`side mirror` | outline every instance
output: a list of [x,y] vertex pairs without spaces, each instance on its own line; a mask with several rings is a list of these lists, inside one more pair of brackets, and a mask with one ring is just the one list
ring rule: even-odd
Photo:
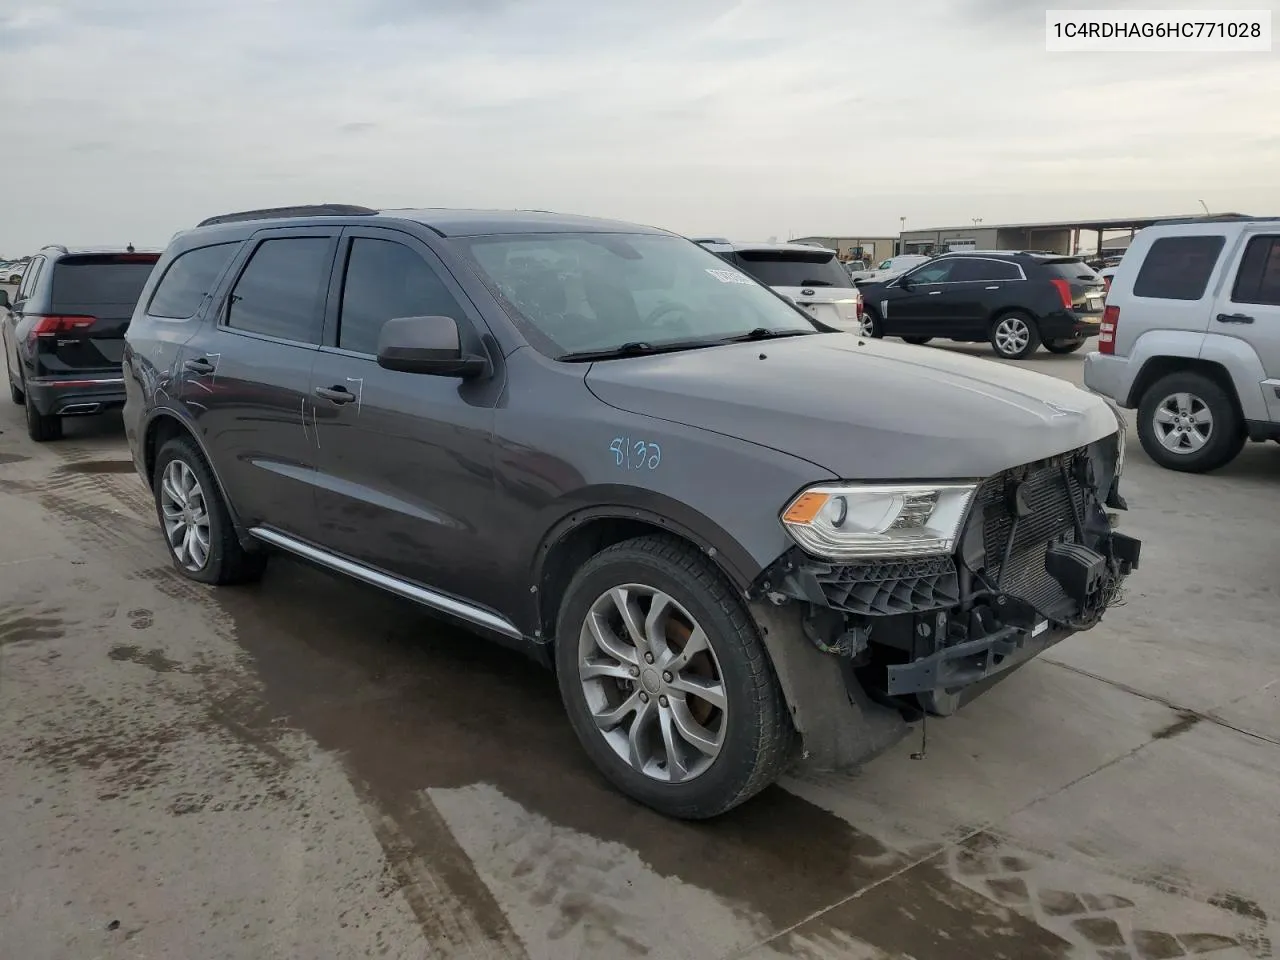
[[903,275],[898,280],[898,286],[902,289],[906,290],[910,289],[912,282],[911,277],[907,275]]
[[0,289],[0,308],[8,309],[11,306],[8,291],[4,289]]
[[442,316],[419,316],[390,319],[384,324],[379,335],[377,361],[382,368],[404,372],[451,377],[469,378],[481,375],[489,370],[489,361],[486,357],[465,352],[462,346],[459,325],[455,319]]

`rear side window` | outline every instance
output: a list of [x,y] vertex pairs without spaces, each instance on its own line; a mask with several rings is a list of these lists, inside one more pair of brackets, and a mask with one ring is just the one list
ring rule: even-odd
[[836,259],[832,252],[816,250],[812,251],[738,251],[737,256],[743,269],[762,283],[772,287],[852,287],[852,282],[847,272]]
[[1168,237],[1156,240],[1147,254],[1136,279],[1133,292],[1136,297],[1194,301],[1203,298],[1215,265],[1225,243],[1224,235],[1204,236]]
[[30,261],[20,283],[18,294],[18,299],[25,299],[31,296],[44,263],[44,258],[37,257]]
[[211,293],[214,284],[238,247],[239,243],[227,243],[190,250],[176,257],[166,270],[150,301],[147,312],[153,316],[175,319],[188,319],[194,316],[205,296]]
[[329,275],[331,240],[325,237],[267,239],[258,246],[232,292],[227,323],[231,328],[304,343],[320,344],[323,322],[323,298]]
[[376,354],[380,330],[387,320],[400,317],[421,316],[447,316],[465,322],[465,314],[436,271],[417,253],[400,242],[356,237],[352,242],[343,289],[338,342],[340,348],[366,354]]
[[60,313],[97,313],[108,307],[131,314],[158,258],[154,255],[122,254],[67,257],[53,264],[50,310]]
[[977,258],[968,258],[956,260],[948,278],[952,282],[971,282],[1012,280],[1021,278],[1020,270],[1015,264],[1005,261]]
[[1265,305],[1280,305],[1280,236],[1256,236],[1249,241],[1242,259],[1233,290],[1232,302],[1249,303]]

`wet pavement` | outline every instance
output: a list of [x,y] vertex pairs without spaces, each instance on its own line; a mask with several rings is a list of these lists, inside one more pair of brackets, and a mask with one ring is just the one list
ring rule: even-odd
[[[1250,447],[1234,465],[1209,478],[1161,472],[1131,442],[1124,527],[1146,541],[1142,567],[1102,626],[1054,648],[950,719],[930,722],[925,759],[915,736],[850,776],[792,777],[722,819],[697,825],[667,821],[617,795],[592,772],[563,716],[552,676],[518,656],[435,621],[416,606],[278,556],[260,585],[215,590],[188,583],[169,568],[147,492],[131,469],[118,418],[69,422],[67,440],[38,447],[27,440],[18,407],[0,408],[0,958],[523,957],[1053,959],[1269,958],[1280,932],[1280,653],[1273,511],[1280,488],[1280,446]],[[1044,357],[1035,368],[1078,380],[1079,357]]]

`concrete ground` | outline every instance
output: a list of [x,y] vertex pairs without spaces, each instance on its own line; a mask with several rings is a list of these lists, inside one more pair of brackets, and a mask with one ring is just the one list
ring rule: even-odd
[[[1102,625],[1057,646],[950,719],[929,723],[926,758],[914,737],[851,776],[787,780],[721,820],[698,825],[667,821],[617,796],[591,770],[564,720],[551,677],[517,657],[435,622],[418,607],[277,557],[260,586],[212,591],[171,572],[147,494],[130,466],[118,418],[71,422],[66,441],[40,446],[27,441],[18,407],[0,404],[0,958],[617,958],[1058,958],[1270,958],[1280,933],[1280,632],[1275,628],[1280,560],[1274,511],[1280,489],[1280,446],[1254,446],[1215,476],[1183,476],[1155,468],[1133,441],[1124,486],[1132,508],[1122,526],[1146,542],[1141,568]],[[1039,354],[1032,367],[1079,382],[1080,358]]]

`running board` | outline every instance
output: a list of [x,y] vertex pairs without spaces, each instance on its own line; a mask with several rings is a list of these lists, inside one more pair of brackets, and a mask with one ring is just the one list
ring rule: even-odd
[[366,583],[512,638],[523,640],[524,636],[514,624],[500,615],[458,599],[412,583],[332,553],[270,528],[255,527],[248,530],[251,535],[264,542]]

